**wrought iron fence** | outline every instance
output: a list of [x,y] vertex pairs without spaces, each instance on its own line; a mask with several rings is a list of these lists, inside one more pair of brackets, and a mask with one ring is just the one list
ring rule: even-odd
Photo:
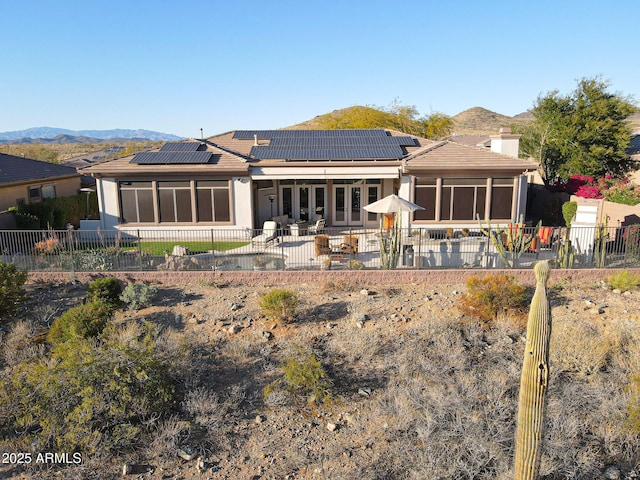
[[[388,232],[377,229],[325,229],[319,232],[311,232],[301,225],[294,229],[268,231],[244,229],[218,230],[214,229],[172,230],[133,229],[104,232],[97,230],[0,230],[0,261],[31,271],[122,271],[145,270],[205,270],[378,269],[382,268],[380,251],[385,248]],[[506,229],[494,229],[488,232],[481,229],[423,228],[416,227],[400,232],[397,263],[385,266],[399,269],[524,268],[539,260],[551,259],[558,268],[623,268],[640,266],[640,224],[626,227],[576,227],[570,228],[544,227],[538,231],[528,227],[518,231]]]

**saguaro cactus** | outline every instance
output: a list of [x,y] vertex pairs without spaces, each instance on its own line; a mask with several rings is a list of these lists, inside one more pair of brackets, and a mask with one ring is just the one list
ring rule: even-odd
[[549,360],[549,347],[551,331],[551,312],[546,290],[546,285],[549,275],[550,267],[548,261],[536,263],[534,268],[536,280],[536,289],[531,304],[528,319],[525,349],[520,388],[516,436],[515,469],[515,480],[535,480],[539,464],[541,439],[544,421],[544,400],[546,391],[548,387]]

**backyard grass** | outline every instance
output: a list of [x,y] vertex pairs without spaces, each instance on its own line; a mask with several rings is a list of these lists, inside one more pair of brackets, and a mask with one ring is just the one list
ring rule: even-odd
[[[204,253],[211,250],[212,243],[209,241],[144,241],[140,243],[141,252],[149,253],[154,256],[162,256],[165,251],[172,252],[174,246],[178,245],[186,247],[190,253]],[[212,248],[216,251],[226,251],[242,247],[250,243],[247,241],[215,241]]]

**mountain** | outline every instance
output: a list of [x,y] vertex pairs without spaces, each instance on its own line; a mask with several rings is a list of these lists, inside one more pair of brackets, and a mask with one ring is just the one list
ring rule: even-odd
[[506,116],[486,109],[481,107],[473,107],[462,112],[452,117],[454,124],[454,135],[486,135],[497,134],[501,127],[507,127],[524,125],[533,119],[533,115],[528,112],[522,113],[514,117]]
[[0,132],[0,142],[7,143],[94,143],[105,140],[128,141],[140,141],[144,140],[161,141],[166,141],[181,140],[182,138],[175,135],[140,129],[135,130],[127,129],[99,130],[84,130],[78,131],[48,127],[38,127],[19,131],[5,132]]
[[[516,125],[523,125],[533,119],[533,115],[529,112],[524,112],[513,117],[506,116],[480,107],[474,107],[451,117],[454,124],[453,135],[486,135],[497,134],[501,127],[512,127]],[[348,118],[352,120],[357,116],[365,123],[376,118],[375,113],[380,111],[371,107],[354,106],[336,110],[329,113],[317,116],[311,119],[285,128],[290,129],[318,129],[322,125],[332,124],[340,126],[342,118]],[[373,128],[363,124],[361,128]]]

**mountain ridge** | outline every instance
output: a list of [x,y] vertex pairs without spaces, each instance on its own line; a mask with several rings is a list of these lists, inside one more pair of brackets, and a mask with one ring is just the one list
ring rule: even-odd
[[69,139],[71,143],[98,143],[105,140],[114,141],[139,141],[143,140],[160,141],[166,141],[181,140],[182,137],[171,134],[142,129],[121,129],[99,130],[73,130],[51,127],[35,127],[17,131],[0,132],[0,143],[64,143],[59,140]]

